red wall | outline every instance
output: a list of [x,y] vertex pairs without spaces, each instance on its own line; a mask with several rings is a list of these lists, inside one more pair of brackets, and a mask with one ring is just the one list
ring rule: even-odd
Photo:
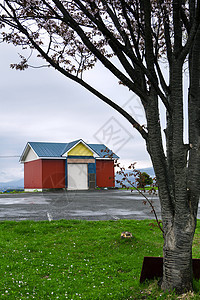
[[[114,161],[112,160],[96,160],[96,185],[99,187],[113,187],[115,186],[114,177]],[[109,178],[110,177],[112,178]]]
[[32,161],[24,163],[24,188],[27,189],[41,189],[42,187],[42,161],[40,160],[35,160],[33,161]]
[[43,160],[39,159],[34,161],[24,163],[24,188],[27,189],[40,189],[45,188],[43,189],[56,188],[65,188],[65,160],[51,160],[45,159]]
[[65,160],[55,160],[46,159],[42,160],[42,184],[43,188],[48,188],[46,189],[53,188],[65,188]]
[[[24,163],[24,189],[38,189],[45,188],[43,189],[58,188],[65,188],[65,160],[61,160],[40,159],[33,161]],[[99,187],[115,187],[114,178],[114,160],[96,160],[96,185]]]

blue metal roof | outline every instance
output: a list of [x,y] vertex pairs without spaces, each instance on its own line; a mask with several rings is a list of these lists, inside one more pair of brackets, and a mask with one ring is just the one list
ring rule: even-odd
[[79,142],[82,140],[78,140],[68,143],[65,144],[66,146],[63,153],[62,154],[62,155],[68,151]]
[[28,143],[39,157],[59,157],[63,154],[66,147],[66,143],[60,143],[42,142],[30,142]]
[[28,142],[21,156],[20,161],[24,161],[25,158],[30,148],[28,147],[31,147],[38,157],[57,158],[62,157],[62,155],[68,151],[77,144],[82,141],[84,143],[91,149],[101,158],[111,158],[115,159],[120,157],[115,154],[103,144],[88,144],[83,141],[83,140],[80,139],[69,143],[63,143],[43,142]]
[[120,158],[114,153],[107,147],[103,144],[88,144],[88,146],[94,150],[101,158],[113,158],[115,159]]

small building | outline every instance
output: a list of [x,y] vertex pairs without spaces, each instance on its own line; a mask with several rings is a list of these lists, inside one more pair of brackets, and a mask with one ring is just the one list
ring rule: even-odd
[[28,142],[20,158],[20,162],[24,164],[24,187],[25,191],[31,191],[36,190],[41,191],[47,189],[87,190],[99,187],[115,187],[114,172],[114,160],[120,158],[110,150],[103,144],[87,144],[81,139],[68,143],[36,142]]

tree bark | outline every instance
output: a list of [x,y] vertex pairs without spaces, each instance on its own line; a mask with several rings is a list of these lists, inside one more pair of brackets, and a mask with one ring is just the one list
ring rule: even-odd
[[192,279],[193,275],[192,270],[192,244],[195,228],[195,223],[193,217],[189,214],[187,219],[176,216],[173,221],[171,228],[169,228],[167,232],[165,230],[165,235],[163,251],[164,260],[163,263],[163,276],[161,288],[165,290],[171,290],[175,289],[177,293],[181,293],[192,290]]
[[172,114],[170,117],[167,140],[168,148],[168,154],[167,158],[171,200],[171,211],[169,215],[164,211],[163,219],[167,221],[163,223],[164,237],[163,257],[164,255],[163,271],[162,288],[165,290],[171,290],[175,289],[179,294],[180,292],[192,290],[192,244],[196,223],[196,219],[190,204],[187,188],[187,147],[183,142],[183,137],[184,133],[183,126],[183,103],[182,80],[182,73],[183,63],[174,57],[173,56],[170,72],[170,85],[171,87],[170,102],[172,109]]
[[199,198],[200,190],[200,155],[199,151],[200,147],[200,50],[199,52],[200,46],[200,26],[199,26],[194,43],[193,47],[191,49],[189,56],[189,80],[190,78],[188,101],[188,108],[189,130],[189,150],[188,173],[188,192],[190,199],[191,207],[193,207],[193,212],[196,218],[198,207]]
[[167,155],[165,156],[162,146],[161,130],[159,122],[158,102],[156,93],[151,91],[149,104],[146,108],[146,112],[148,131],[148,137],[147,148],[152,160],[159,187],[159,194],[161,205],[161,210],[164,235],[163,258],[164,256],[163,267],[163,275],[161,287],[165,290],[171,290],[175,289],[177,293],[192,290],[192,245],[196,224],[196,216],[191,205],[190,196],[187,185],[187,158],[188,146],[184,144],[183,139],[184,130],[183,129],[183,103],[182,80],[182,71],[183,63],[174,58],[173,61],[170,76],[170,83],[171,89],[170,100],[170,104],[172,108],[172,112],[169,119],[166,137],[167,141]]

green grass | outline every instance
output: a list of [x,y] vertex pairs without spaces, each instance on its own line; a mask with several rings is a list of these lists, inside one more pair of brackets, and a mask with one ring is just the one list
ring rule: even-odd
[[[138,188],[136,189],[135,187],[129,187],[125,188],[117,188],[120,190],[133,190],[137,191],[137,189],[140,190],[140,191],[144,191],[144,189],[142,188]],[[146,192],[150,192],[148,191],[152,190],[152,187],[148,186],[146,186],[145,189]],[[157,191],[158,191],[158,187],[154,187],[154,190]]]
[[2,192],[1,190],[0,194],[15,194],[24,193],[24,190],[6,190]]
[[[152,226],[152,221],[121,220],[117,221],[98,221],[94,222],[88,221],[60,220],[62,221],[42,222],[27,221],[17,222],[0,222],[0,299],[92,299],[114,299],[118,300],[125,299],[178,299],[176,295],[164,293],[159,289],[155,280],[140,285],[139,280],[144,256],[162,256],[162,235],[157,226]],[[194,257],[200,258],[200,222],[198,224],[194,242]],[[119,238],[122,231],[131,231],[134,238],[128,240]],[[200,287],[199,282],[195,282],[195,296],[191,299],[200,299],[199,291]]]

